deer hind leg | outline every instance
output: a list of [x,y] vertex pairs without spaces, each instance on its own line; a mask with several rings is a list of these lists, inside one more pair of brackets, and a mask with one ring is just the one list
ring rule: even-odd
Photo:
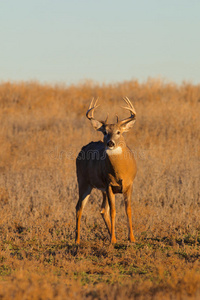
[[128,221],[129,239],[131,242],[135,242],[135,238],[133,234],[132,224],[132,220],[131,203],[132,187],[130,187],[125,193],[124,191],[124,195],[125,207]]
[[115,218],[116,214],[115,203],[115,195],[113,194],[111,186],[109,186],[107,191],[107,195],[110,208],[111,224],[111,243],[116,243],[115,228]]
[[101,214],[108,230],[110,237],[111,235],[111,227],[110,216],[109,212],[110,214],[110,209],[108,199],[106,193],[107,192],[102,192],[103,196],[103,200],[101,208]]
[[79,198],[78,202],[76,206],[76,240],[75,238],[76,244],[79,244],[80,242],[80,226],[81,218],[84,207],[85,206],[88,199],[90,195],[92,188],[90,186],[86,186],[84,189],[79,186]]

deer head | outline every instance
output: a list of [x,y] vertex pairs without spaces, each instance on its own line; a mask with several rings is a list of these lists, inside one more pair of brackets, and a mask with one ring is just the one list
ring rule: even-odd
[[127,110],[131,113],[130,117],[127,118],[120,121],[118,119],[118,115],[117,118],[117,122],[114,124],[108,124],[108,115],[105,121],[99,121],[94,118],[94,110],[100,105],[97,105],[98,100],[98,98],[94,104],[93,98],[90,104],[89,108],[86,114],[86,116],[91,122],[91,123],[95,130],[100,131],[103,133],[104,137],[104,142],[106,149],[111,150],[113,150],[120,146],[121,147],[126,144],[125,143],[123,133],[128,131],[132,127],[136,120],[136,112],[130,100],[126,97],[122,99],[126,102],[127,106],[128,107],[121,107]]

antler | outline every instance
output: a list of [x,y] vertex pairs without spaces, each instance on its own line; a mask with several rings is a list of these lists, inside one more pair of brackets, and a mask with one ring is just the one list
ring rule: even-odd
[[[90,120],[97,120],[95,119],[93,114],[95,109],[101,105],[97,105],[98,99],[98,97],[94,104],[93,105],[94,99],[95,98],[93,98],[90,104],[89,108],[86,113],[86,117]],[[108,120],[109,115],[108,113],[105,121],[97,121],[105,124],[106,124]]]
[[128,106],[126,107],[121,107],[123,108],[129,111],[130,111],[131,115],[130,117],[123,120],[119,122],[121,126],[122,124],[123,126],[123,124],[135,119],[136,119],[136,112],[131,102],[128,97],[124,97],[123,100],[126,102]]
[[[90,120],[95,120],[93,115],[94,111],[99,105],[97,105],[98,99],[98,97],[94,104],[93,106],[94,99],[95,98],[93,98],[90,104],[89,108],[86,113],[86,117]],[[91,113],[91,117],[90,115]]]

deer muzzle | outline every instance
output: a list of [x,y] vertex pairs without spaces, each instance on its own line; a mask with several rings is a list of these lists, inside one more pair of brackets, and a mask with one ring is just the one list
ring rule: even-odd
[[107,147],[109,148],[113,148],[115,145],[114,141],[110,140],[107,142]]

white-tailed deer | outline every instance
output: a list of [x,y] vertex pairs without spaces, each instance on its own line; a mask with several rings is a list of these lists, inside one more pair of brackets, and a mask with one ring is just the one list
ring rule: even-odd
[[99,121],[94,118],[93,113],[97,106],[97,101],[93,104],[93,99],[86,114],[87,118],[91,121],[92,126],[98,131],[102,132],[104,136],[104,141],[92,142],[83,147],[76,160],[77,176],[79,191],[79,199],[76,208],[76,243],[80,244],[80,224],[82,212],[93,188],[96,188],[102,191],[103,196],[103,200],[101,213],[111,237],[111,243],[116,243],[115,230],[115,217],[116,213],[115,206],[115,193],[123,193],[124,197],[126,212],[128,220],[129,236],[129,241],[134,242],[135,240],[132,228],[131,202],[132,186],[136,173],[136,163],[133,154],[126,144],[122,134],[130,129],[136,121],[136,113],[134,108],[127,96],[124,100],[127,104],[127,107],[122,107],[130,111],[131,115],[127,118],[120,121],[117,119],[116,124],[108,124],[107,121],[108,117],[105,121]]

